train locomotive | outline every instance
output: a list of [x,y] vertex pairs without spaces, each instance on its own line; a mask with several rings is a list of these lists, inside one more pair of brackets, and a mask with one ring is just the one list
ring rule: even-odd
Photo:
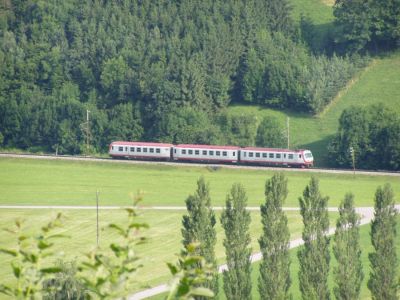
[[162,160],[167,161],[190,162],[215,163],[222,164],[233,164],[256,165],[313,167],[313,156],[310,150],[301,149],[299,150],[294,150],[274,148],[248,147],[208,145],[188,144],[179,144],[177,145],[165,143],[134,142],[124,141],[115,141],[110,144],[109,149],[109,153],[112,158],[121,158],[145,160]]

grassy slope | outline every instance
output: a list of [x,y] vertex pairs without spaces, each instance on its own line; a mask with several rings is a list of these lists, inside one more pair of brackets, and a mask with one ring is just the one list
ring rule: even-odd
[[[238,182],[242,183],[248,191],[249,205],[257,206],[263,201],[265,180],[275,173],[264,169],[256,170],[219,168],[215,171],[205,167],[196,167],[185,164],[184,167],[177,167],[158,165],[122,163],[114,162],[106,163],[21,159],[12,159],[0,158],[0,204],[50,205],[95,205],[96,190],[100,191],[100,205],[128,205],[132,203],[130,195],[140,190],[144,191],[144,205],[183,205],[187,196],[195,191],[197,179],[202,175],[210,184],[213,205],[224,205],[226,195],[233,183]],[[356,206],[373,206],[372,200],[377,186],[387,182],[391,183],[396,194],[400,196],[399,178],[390,176],[374,176],[358,175],[354,178],[350,175],[314,173],[320,180],[320,184],[323,194],[330,196],[329,205],[337,207],[346,192],[352,191],[355,195]],[[286,206],[298,206],[298,199],[313,174],[305,173],[300,169],[295,172],[288,171],[284,172],[289,181],[289,194]]]
[[[337,131],[338,125],[338,120],[343,110],[352,105],[368,105],[381,102],[400,113],[400,88],[400,52],[397,53],[383,58],[377,58],[363,71],[352,80],[345,89],[341,91],[330,107],[321,115],[312,117],[306,114],[291,112],[284,112],[265,108],[257,106],[251,106],[235,105],[229,108],[229,111],[234,114],[250,114],[258,116],[259,120],[265,116],[274,116],[281,120],[282,124],[286,124],[286,118],[290,117],[291,148],[310,148],[314,153],[316,164],[320,166],[327,165],[326,154],[327,145]],[[298,22],[302,15],[309,17],[313,22],[317,30],[318,39],[322,39],[324,32],[330,30],[334,18],[332,8],[334,0],[291,0],[293,18]]]
[[286,118],[290,116],[290,126],[291,148],[298,148],[303,147],[312,149],[316,161],[316,165],[320,166],[326,164],[326,152],[327,146],[337,130],[338,126],[338,120],[343,110],[353,105],[365,106],[378,103],[382,103],[400,114],[400,91],[398,87],[400,86],[400,52],[386,57],[374,59],[370,65],[355,78],[348,85],[338,96],[328,108],[321,114],[317,116],[312,116],[302,113],[278,111],[258,106],[236,105],[230,107],[229,110],[231,114],[248,114],[255,115],[260,119],[265,116],[273,116],[281,120],[282,124],[286,124]]

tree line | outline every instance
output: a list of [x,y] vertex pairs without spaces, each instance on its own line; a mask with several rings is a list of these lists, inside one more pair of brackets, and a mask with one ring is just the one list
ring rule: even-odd
[[[17,219],[15,230],[8,230],[16,235],[17,247],[8,249],[1,248],[0,251],[13,257],[11,264],[17,282],[16,286],[0,284],[0,292],[12,296],[29,298],[41,295],[46,299],[91,299],[95,297],[110,299],[129,293],[128,287],[140,268],[140,260],[135,251],[137,246],[147,240],[141,231],[148,226],[137,221],[135,209],[128,208],[128,223],[107,225],[121,238],[121,242],[109,244],[111,253],[98,248],[87,254],[85,261],[77,263],[51,262],[53,239],[63,237],[53,231],[61,225],[61,214],[41,229],[41,233],[29,244],[25,241],[33,239],[22,230],[22,223]],[[334,286],[333,293],[336,299],[359,299],[361,285],[365,275],[361,258],[360,236],[359,232],[360,216],[356,213],[353,194],[347,192],[339,207],[339,214],[333,239],[329,237],[328,197],[321,194],[318,180],[313,176],[299,198],[300,212],[303,222],[302,238],[305,244],[297,250],[299,265],[298,277],[302,299],[330,299],[331,292],[328,285],[328,277],[331,271],[331,244],[337,264],[333,269]],[[173,277],[167,299],[198,299],[217,298],[219,293],[218,268],[215,254],[217,218],[212,208],[209,185],[202,176],[198,181],[195,193],[186,199],[187,212],[182,219],[182,241],[183,249],[176,264],[167,263]],[[258,240],[262,256],[257,284],[260,299],[292,299],[290,288],[292,281],[290,271],[291,259],[289,254],[290,236],[287,217],[282,207],[288,194],[287,180],[282,173],[277,173],[265,182],[265,202],[260,206],[262,233]],[[227,299],[252,299],[251,235],[249,231],[251,220],[250,212],[246,210],[247,202],[246,192],[242,184],[234,184],[228,194],[220,220],[225,234],[224,243],[227,267],[223,272],[223,290]],[[398,215],[391,186],[377,187],[374,200],[374,217],[372,221],[370,234],[373,251],[368,255],[371,266],[368,285],[373,299],[396,299],[399,288],[398,282],[396,249],[397,241],[396,224]],[[138,196],[134,201],[135,205],[141,200]]]
[[[272,0],[268,1],[132,1],[25,0],[21,1],[3,1],[0,6],[0,146],[65,153],[83,153],[87,137],[82,125],[86,120],[86,110],[90,111],[92,151],[105,152],[110,141],[129,139],[155,141],[181,140],[187,143],[195,141],[211,144],[240,143],[235,140],[224,139],[224,130],[218,121],[228,105],[234,102],[244,102],[314,113],[321,111],[354,73],[368,61],[363,57],[316,54],[303,41],[304,31],[291,19],[291,8],[287,1]],[[189,122],[193,114],[200,123]],[[179,129],[187,134],[173,132]],[[200,135],[202,128],[207,132]]]
[[354,106],[344,110],[340,117],[338,131],[329,146],[329,156],[331,161],[336,163],[337,166],[346,167],[352,166],[352,156],[350,152],[350,147],[354,152],[354,159],[355,167],[363,169],[377,169],[400,170],[400,120],[399,115],[392,111],[387,107],[381,104],[377,104],[365,107],[356,107]]

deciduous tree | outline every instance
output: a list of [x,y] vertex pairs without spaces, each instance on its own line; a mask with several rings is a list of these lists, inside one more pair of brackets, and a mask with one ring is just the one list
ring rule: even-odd
[[368,287],[371,291],[372,299],[398,299],[398,292],[399,288],[397,274],[397,268],[398,264],[396,252],[396,221],[397,213],[394,206],[394,195],[391,186],[388,184],[383,187],[378,187],[375,194],[374,219],[371,224],[371,240],[374,250],[369,256],[371,267],[370,277],[368,283]]
[[330,251],[329,247],[330,239],[326,235],[329,228],[329,220],[327,208],[328,197],[323,197],[319,190],[319,181],[314,177],[312,177],[309,184],[305,189],[303,193],[303,197],[299,197],[300,210],[303,220],[304,227],[302,237],[304,241],[304,246],[298,252],[298,256],[300,265],[299,276],[301,294],[303,299],[312,300],[324,300],[330,298],[330,293],[328,285],[328,281],[330,257]]
[[225,238],[223,242],[225,249],[228,270],[224,271],[223,276],[224,288],[225,294],[227,299],[238,300],[242,300],[251,299],[251,260],[250,262],[251,248],[249,247],[251,240],[249,231],[249,227],[251,220],[250,213],[246,210],[247,198],[245,190],[243,186],[239,184],[234,184],[226,200],[226,207],[222,213],[221,218],[221,222],[225,232]]
[[359,241],[359,230],[360,218],[357,214],[354,208],[354,194],[348,193],[340,205],[339,210],[339,218],[336,224],[336,229],[334,237],[333,252],[338,263],[334,270],[335,285],[334,292],[336,298],[346,300],[355,299],[359,299],[360,288],[364,275],[362,268],[361,251]]
[[259,238],[260,249],[263,256],[260,268],[260,276],[258,282],[258,287],[261,299],[291,299],[289,288],[291,284],[290,271],[290,260],[289,251],[290,235],[288,227],[288,221],[286,216],[282,209],[283,205],[288,193],[287,184],[287,180],[282,173],[274,175],[271,179],[266,181],[265,190],[266,201],[261,207],[261,217],[263,228],[263,235]]
[[[211,207],[211,200],[209,192],[209,186],[205,181],[204,177],[201,177],[197,182],[197,189],[194,195],[190,195],[186,200],[187,214],[183,216],[182,225],[183,246],[186,247],[192,243],[200,243],[198,250],[198,254],[204,257],[207,263],[212,264],[216,271],[217,267],[217,263],[215,257],[216,231],[215,227],[216,223],[216,219],[215,214]],[[213,277],[205,286],[211,289],[216,296],[218,293],[218,276],[216,273]]]

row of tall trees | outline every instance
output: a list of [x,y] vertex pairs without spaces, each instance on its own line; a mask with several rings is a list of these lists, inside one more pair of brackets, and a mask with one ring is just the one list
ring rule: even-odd
[[[95,151],[106,151],[109,141],[119,139],[138,139],[156,141],[172,139],[189,142],[193,139],[209,143],[226,143],[216,132],[218,116],[232,101],[242,101],[315,113],[321,110],[354,73],[359,66],[348,58],[315,56],[303,44],[299,28],[291,18],[291,10],[288,1],[186,1],[132,1],[25,0],[21,1],[2,1],[0,7],[0,146],[49,150],[57,149],[63,153],[82,153],[86,137],[80,125],[86,121],[86,110],[91,112],[91,143]],[[178,127],[189,134],[174,134]],[[189,122],[193,114],[200,123]],[[205,127],[206,133],[200,134]]]
[[[281,172],[265,182],[265,202],[261,207],[262,234],[259,240],[262,259],[258,281],[258,288],[260,299],[291,299],[290,286],[292,281],[290,271],[290,236],[287,217],[282,209],[288,193],[287,180]],[[331,256],[330,252],[331,240],[329,236],[328,197],[321,195],[318,180],[313,177],[303,192],[303,196],[299,198],[300,210],[304,226],[302,236],[304,244],[297,252],[300,266],[299,273],[300,290],[303,299],[330,299],[330,290],[328,284]],[[226,252],[227,270],[223,270],[223,287],[227,299],[252,299],[250,232],[249,228],[251,221],[250,212],[246,209],[247,199],[244,187],[239,184],[234,184],[226,200],[226,205],[221,215],[221,223],[226,235],[223,243]],[[371,269],[368,285],[373,299],[396,299],[398,288],[396,246],[396,221],[397,213],[394,206],[394,197],[390,184],[377,189],[375,196],[375,216],[371,226],[371,240],[374,250],[369,256]],[[354,196],[349,192],[339,206],[339,215],[333,240],[333,253],[338,263],[333,269],[335,285],[333,291],[336,299],[357,299],[360,294],[360,289],[364,276],[361,254],[359,229],[360,219],[354,207]],[[208,184],[200,177],[195,195],[188,197],[186,201],[188,215],[183,216],[183,244],[186,246],[192,242],[198,242],[203,245],[198,254],[204,256],[208,262],[214,266],[215,276],[209,281],[207,286],[214,291],[214,295],[218,295],[218,276],[214,250],[216,239],[216,218],[211,206]]]
[[372,169],[379,169],[400,170],[400,119],[398,115],[383,105],[379,104],[365,107],[351,107],[343,111],[339,121],[339,126],[338,131],[331,143],[329,149],[329,155],[332,161],[337,165],[343,167],[347,167],[352,165],[352,156],[349,150],[351,147],[354,152],[355,165],[359,168]]

